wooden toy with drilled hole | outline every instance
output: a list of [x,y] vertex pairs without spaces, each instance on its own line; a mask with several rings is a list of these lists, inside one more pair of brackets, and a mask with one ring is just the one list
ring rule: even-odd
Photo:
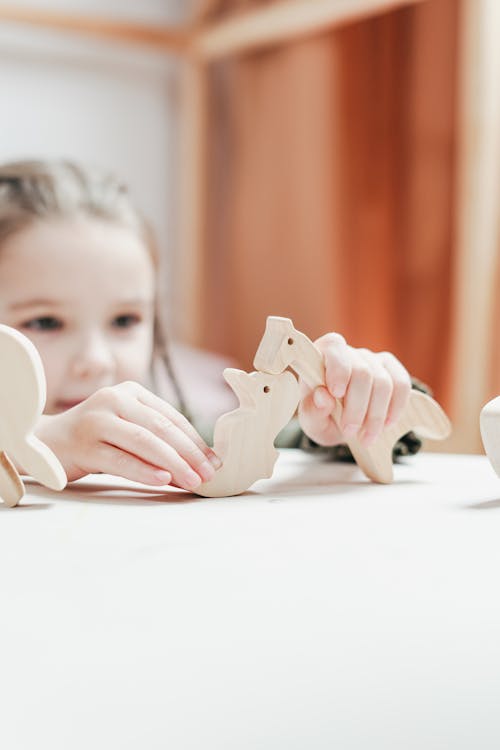
[[500,476],[500,397],[496,397],[488,402],[482,409],[480,413],[480,431],[485,452],[495,472]]
[[50,449],[34,435],[33,431],[43,411],[46,398],[46,386],[45,375],[39,354],[32,342],[17,330],[0,324],[0,498],[6,506],[14,507],[24,495],[24,485],[15,466],[14,461],[28,474],[40,483],[54,490],[62,490],[68,481],[61,463]]
[[201,485],[195,490],[196,494],[208,497],[222,497],[240,494],[249,488],[258,479],[271,477],[278,453],[274,446],[274,440],[282,428],[286,426],[294,414],[298,404],[299,396],[298,382],[292,373],[284,372],[276,375],[257,372],[249,373],[231,368],[225,368],[223,375],[239,399],[240,405],[237,409],[221,416],[215,425],[213,449],[222,461],[222,467],[218,469],[213,479]]
[[[356,462],[366,476],[375,482],[390,483],[393,479],[393,447],[400,437],[413,430],[423,437],[437,440],[446,438],[451,432],[450,421],[438,403],[428,395],[416,390],[412,390],[405,410],[397,422],[390,426],[386,426],[379,437],[372,445],[365,447],[356,438],[348,440],[347,444]],[[294,370],[311,389],[325,384],[325,369],[322,353],[307,336],[295,329],[290,319],[271,315],[267,320],[265,332],[257,351],[254,361],[254,366],[257,370],[277,374],[289,368]],[[337,399],[332,417],[337,425],[341,424],[343,407],[341,400]]]

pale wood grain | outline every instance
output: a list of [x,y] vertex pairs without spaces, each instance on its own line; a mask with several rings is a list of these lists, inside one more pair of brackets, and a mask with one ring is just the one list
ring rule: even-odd
[[[390,483],[393,479],[393,466],[392,451],[395,444],[400,437],[413,429],[422,436],[438,440],[446,438],[450,433],[451,428],[448,418],[437,402],[428,395],[412,390],[405,412],[395,424],[385,427],[380,436],[371,446],[365,447],[359,440],[351,439],[347,443],[357,463],[367,477],[378,483]],[[281,372],[290,366],[311,389],[325,384],[325,369],[322,355],[318,348],[302,333],[295,329],[290,319],[273,316],[267,319],[266,329],[254,359],[254,367],[259,370],[274,373]],[[332,416],[337,425],[341,425],[343,408],[340,398],[337,402]]]
[[273,375],[256,372],[250,373],[227,367],[223,375],[238,397],[240,404],[239,408],[220,417],[215,426],[213,449],[222,461],[222,466],[211,481],[205,483],[196,489],[196,494],[212,497],[230,496],[242,493],[258,480],[271,477],[278,453],[274,447],[274,440],[283,427],[290,421],[296,409],[299,398],[298,384],[296,378],[289,372]]
[[2,365],[0,372],[0,450],[7,454],[2,458],[3,479],[0,483],[0,495],[7,504],[15,504],[20,498],[14,502],[15,487],[20,494],[19,479],[12,460],[21,466],[24,472],[31,475],[35,480],[52,489],[61,490],[66,484],[67,478],[63,468],[56,456],[33,433],[45,405],[46,393],[45,375],[39,354],[32,342],[20,332],[5,325],[0,325],[0,361]]
[[488,402],[482,409],[480,413],[480,431],[483,445],[487,456],[495,472],[500,476],[500,397],[496,397]]
[[0,450],[0,499],[7,507],[15,507],[24,495],[25,491],[24,485],[20,478],[16,469],[5,452]]

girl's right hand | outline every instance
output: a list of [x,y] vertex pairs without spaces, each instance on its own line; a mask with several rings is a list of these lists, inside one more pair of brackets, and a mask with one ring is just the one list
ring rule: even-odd
[[69,482],[91,473],[107,473],[150,485],[162,485],[171,484],[190,491],[212,478],[222,462],[207,445],[186,418],[169,404],[135,382],[124,382],[118,385],[102,388],[78,405],[60,414],[43,416],[36,430],[37,436],[51,448],[64,466]]

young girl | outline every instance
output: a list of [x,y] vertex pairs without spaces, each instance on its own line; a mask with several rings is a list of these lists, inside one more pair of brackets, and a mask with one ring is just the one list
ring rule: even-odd
[[[33,342],[41,355],[47,379],[46,411],[36,432],[59,457],[70,481],[95,472],[105,472],[152,485],[174,484],[190,491],[211,478],[221,463],[183,413],[183,400],[168,357],[157,292],[158,256],[149,227],[132,203],[125,187],[108,175],[95,174],[73,163],[32,161],[7,164],[0,168],[0,321],[25,333]],[[316,340],[325,357],[327,386],[309,390],[303,383],[299,413],[300,426],[311,442],[330,447],[357,435],[367,444],[375,440],[384,425],[398,419],[407,401],[411,385],[407,371],[393,355],[349,347],[339,334],[331,333]],[[160,361],[173,385],[178,408],[155,394],[154,372],[158,374]],[[344,399],[343,423],[339,429],[330,418],[334,397]]]

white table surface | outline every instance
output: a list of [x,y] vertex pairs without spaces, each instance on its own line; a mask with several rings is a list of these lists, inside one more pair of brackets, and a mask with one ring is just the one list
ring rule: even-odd
[[500,746],[500,482],[485,457],[422,454],[395,468],[395,484],[381,487],[367,482],[356,467],[324,462],[297,451],[282,453],[273,478],[254,485],[252,494],[226,499],[202,499],[175,490],[166,496],[110,477],[91,477],[58,494],[31,484],[20,508],[0,511],[0,747],[9,750],[137,750],[282,750],[394,750],[498,750]]

